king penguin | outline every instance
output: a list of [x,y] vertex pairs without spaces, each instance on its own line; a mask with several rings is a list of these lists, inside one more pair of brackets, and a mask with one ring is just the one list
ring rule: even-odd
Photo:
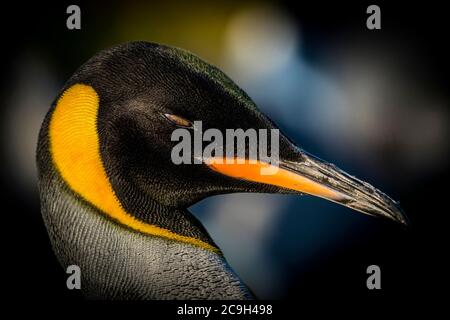
[[273,174],[262,174],[261,168],[275,165],[260,160],[249,163],[202,161],[196,164],[175,164],[170,155],[177,142],[172,139],[172,132],[178,128],[194,131],[193,121],[202,121],[203,129],[213,128],[225,133],[226,129],[277,129],[276,125],[260,111],[248,95],[220,70],[183,49],[145,42],[129,42],[97,53],[73,74],[54,101],[43,122],[38,139],[37,158],[41,211],[55,255],[65,270],[70,265],[77,265],[81,271],[81,289],[86,298],[99,299],[253,299],[254,295],[230,267],[222,253],[203,226],[186,208],[211,195],[240,192],[310,194],[335,202],[369,215],[384,217],[406,225],[406,219],[397,202],[370,185],[307,153],[283,134],[279,133],[279,160]]

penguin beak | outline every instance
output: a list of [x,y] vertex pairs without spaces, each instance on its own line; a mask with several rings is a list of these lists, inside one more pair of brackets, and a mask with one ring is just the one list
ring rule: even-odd
[[408,225],[407,219],[398,203],[379,190],[369,184],[349,175],[332,164],[323,161],[302,151],[298,157],[298,161],[281,160],[277,165],[259,161],[237,160],[227,162],[226,159],[210,159],[205,163],[213,170],[230,177],[279,187],[282,189],[312,195],[332,201],[368,215],[387,218],[406,226]]

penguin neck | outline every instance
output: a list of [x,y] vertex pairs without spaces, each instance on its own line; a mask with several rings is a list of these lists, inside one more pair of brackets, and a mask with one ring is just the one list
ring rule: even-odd
[[[116,194],[119,199],[124,210],[134,217],[133,218],[146,224],[160,228],[162,230],[155,230],[152,234],[161,236],[175,240],[195,244],[217,253],[221,253],[207,231],[198,219],[188,210],[184,208],[178,208],[169,206],[161,203],[131,184],[127,184],[119,186],[113,182],[113,187]],[[166,233],[166,229],[170,234]]]
[[[63,181],[57,171],[48,165],[48,157],[41,147],[40,187],[41,191],[42,213],[56,254],[63,267],[75,264],[82,269],[82,293],[89,298],[100,299],[248,299],[254,298],[252,294],[230,267],[223,256],[204,249],[197,245],[188,245],[180,241],[171,241],[167,239],[138,233],[108,219],[93,206],[83,201]],[[155,204],[154,208],[148,208],[148,213],[169,214],[176,215],[181,221],[185,221],[183,216],[190,217],[189,212]]]

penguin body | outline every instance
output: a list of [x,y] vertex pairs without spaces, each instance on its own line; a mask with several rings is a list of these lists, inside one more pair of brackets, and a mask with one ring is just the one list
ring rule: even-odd
[[48,190],[41,198],[41,210],[54,251],[64,269],[75,264],[81,268],[81,289],[86,297],[92,299],[128,299],[137,300],[160,299],[252,299],[252,294],[237,276],[222,256],[202,248],[158,237],[142,234],[123,227],[112,221],[87,204],[81,204],[80,201],[56,174],[49,172],[48,180],[39,186]]
[[386,217],[401,223],[406,221],[397,203],[375,188],[306,153],[282,133],[278,139],[280,166],[269,176],[262,176],[259,169],[268,165],[260,160],[251,165],[247,163],[218,166],[208,160],[198,164],[175,164],[170,157],[175,143],[171,137],[175,129],[182,127],[193,132],[192,121],[201,120],[205,130],[211,128],[224,132],[230,128],[277,130],[273,122],[259,111],[253,101],[221,71],[184,50],[143,42],[131,42],[102,51],[88,61],[69,79],[47,114],[40,131],[37,152],[37,161],[42,214],[55,253],[62,266],[77,265],[81,271],[81,289],[86,297],[104,299],[253,299],[253,294],[228,265],[222,253],[201,224],[186,208],[209,196],[226,193],[244,192],[308,194],[325,198],[366,214]]

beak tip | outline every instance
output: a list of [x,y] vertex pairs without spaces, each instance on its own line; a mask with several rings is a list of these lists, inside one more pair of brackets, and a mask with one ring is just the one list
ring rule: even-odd
[[400,206],[398,202],[397,201],[395,210],[396,209],[391,217],[394,221],[398,222],[403,228],[404,229],[410,229],[411,225],[411,223],[407,216],[404,212],[402,208]]

